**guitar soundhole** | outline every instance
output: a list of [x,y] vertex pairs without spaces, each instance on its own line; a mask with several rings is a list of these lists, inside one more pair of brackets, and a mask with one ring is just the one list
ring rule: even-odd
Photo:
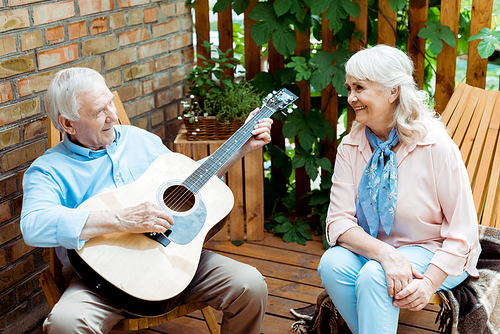
[[173,185],[165,189],[163,195],[163,199],[166,206],[171,210],[177,212],[185,212],[190,210],[194,206],[196,199],[194,193],[185,187],[181,185]]

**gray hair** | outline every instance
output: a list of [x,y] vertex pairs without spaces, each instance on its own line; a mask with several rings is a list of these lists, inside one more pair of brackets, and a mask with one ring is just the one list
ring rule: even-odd
[[[445,128],[444,124],[440,120],[439,116],[435,111],[431,110],[428,104],[428,94],[420,89],[413,78],[414,69],[412,60],[403,52],[397,48],[385,45],[377,45],[371,48],[359,51],[350,58],[346,64],[346,74],[358,80],[362,80],[374,82],[379,84],[381,89],[388,94],[393,89],[399,87],[399,95],[395,103],[395,108],[393,116],[393,122],[389,124],[389,128],[395,127],[400,140],[404,144],[408,144],[412,142],[412,137],[416,135],[417,137],[422,138],[428,131],[425,120],[430,121],[440,127]],[[362,128],[360,124],[354,121],[351,131],[354,133]]]
[[82,93],[91,91],[95,85],[96,80],[101,80],[105,85],[105,81],[101,74],[93,69],[76,67],[64,69],[58,72],[52,80],[46,93],[46,111],[55,128],[61,132],[65,132],[60,126],[58,120],[59,114],[70,121],[77,121],[81,118],[79,112],[80,106],[77,97]]

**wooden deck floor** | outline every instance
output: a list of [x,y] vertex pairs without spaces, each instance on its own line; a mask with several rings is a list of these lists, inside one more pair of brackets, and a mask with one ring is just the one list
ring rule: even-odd
[[[316,271],[320,258],[324,251],[320,238],[308,242],[306,246],[285,243],[281,238],[265,232],[265,239],[260,242],[246,242],[240,246],[235,246],[229,242],[223,242],[211,241],[206,244],[205,248],[251,265],[255,266],[266,278],[269,294],[267,310],[262,329],[263,334],[280,334],[291,333],[291,324],[296,320],[290,312],[290,308],[302,307],[315,302],[317,296],[322,290],[320,279]],[[398,333],[408,334],[413,333],[426,334],[437,333],[438,326],[434,324],[439,306],[428,306],[420,312],[401,311]],[[151,329],[132,333],[150,334],[157,333],[169,333],[196,334],[208,333],[207,328],[199,311],[187,316],[162,324]],[[219,324],[222,317],[222,312],[214,311]],[[346,326],[341,333],[351,333]]]

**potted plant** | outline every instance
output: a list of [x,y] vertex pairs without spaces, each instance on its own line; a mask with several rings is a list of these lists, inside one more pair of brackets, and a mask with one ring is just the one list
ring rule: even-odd
[[[242,79],[237,82],[230,73],[234,70],[239,63],[238,59],[229,56],[230,50],[223,52],[217,48],[218,57],[207,59],[200,55],[196,56],[202,60],[203,66],[197,65],[186,76],[189,89],[190,100],[184,102],[185,112],[183,117],[187,132],[187,140],[216,140],[229,138],[244,122],[252,110],[262,105],[262,95],[257,92],[250,83]],[[205,42],[204,47],[209,51],[212,44]]]

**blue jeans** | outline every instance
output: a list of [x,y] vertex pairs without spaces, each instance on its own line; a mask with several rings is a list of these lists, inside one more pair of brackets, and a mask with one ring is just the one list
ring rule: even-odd
[[[393,299],[388,294],[385,273],[380,263],[366,258],[340,246],[334,246],[327,250],[322,257],[318,269],[322,283],[340,314],[353,333],[372,334],[378,333],[385,334],[397,332],[399,313],[399,308],[393,306]],[[434,253],[420,246],[405,246],[398,249],[412,264],[416,270],[423,274],[429,265]],[[468,277],[467,271],[457,277],[448,276],[439,289],[450,289],[458,285]]]

